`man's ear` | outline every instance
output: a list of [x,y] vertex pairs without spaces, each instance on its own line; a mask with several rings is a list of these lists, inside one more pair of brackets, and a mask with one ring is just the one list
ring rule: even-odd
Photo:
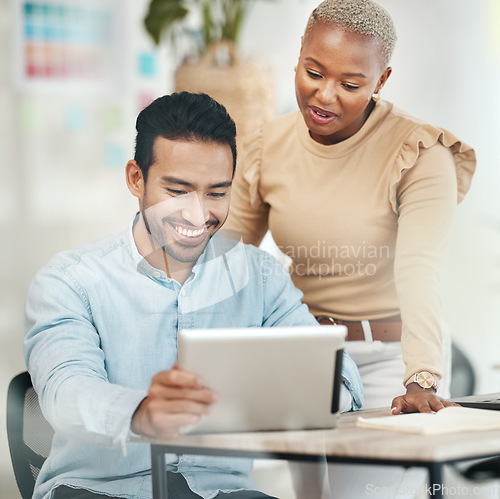
[[132,195],[142,200],[144,193],[144,178],[141,170],[139,166],[135,160],[129,160],[126,166],[126,181],[128,188]]

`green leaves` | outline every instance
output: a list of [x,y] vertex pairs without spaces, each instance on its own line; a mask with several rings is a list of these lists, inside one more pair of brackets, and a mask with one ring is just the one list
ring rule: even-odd
[[222,9],[226,22],[221,27],[221,38],[231,40],[236,43],[238,39],[244,17],[248,8],[248,3],[243,0],[226,0],[222,2]]
[[184,6],[184,0],[151,0],[148,12],[144,20],[144,24],[147,31],[153,39],[156,45],[160,44],[162,34],[169,32],[175,23],[185,18],[189,12],[189,9]]
[[[245,16],[253,0],[150,0],[149,10],[144,20],[144,25],[156,44],[160,43],[162,36],[166,35],[170,37],[172,43],[175,42],[176,36],[181,36],[181,30],[175,30],[175,24],[185,19],[193,8],[200,10],[202,22],[200,29],[202,36],[202,45],[199,49],[200,53],[204,53],[207,47],[214,42],[227,39],[237,43],[238,39]],[[188,36],[184,30],[184,36]]]

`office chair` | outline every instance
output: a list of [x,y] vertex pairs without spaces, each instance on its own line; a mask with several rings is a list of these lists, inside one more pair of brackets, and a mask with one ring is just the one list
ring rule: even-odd
[[[472,364],[464,353],[454,342],[452,345],[452,377],[450,390],[452,399],[465,396],[473,395],[476,381],[475,374]],[[481,482],[500,478],[500,457],[496,457],[480,460],[473,464],[466,467],[455,465],[453,467],[458,474],[469,480],[474,481]]]
[[35,482],[42,465],[49,454],[54,431],[41,412],[38,401],[38,397],[33,387],[29,373],[25,371],[13,378],[10,382],[7,397],[7,430],[11,459],[16,480],[19,490],[23,499],[32,499]]
[[462,350],[454,343],[452,343],[452,361],[451,370],[452,374],[451,379],[451,384],[450,388],[451,398],[455,398],[473,395],[476,382],[476,378],[473,366]]

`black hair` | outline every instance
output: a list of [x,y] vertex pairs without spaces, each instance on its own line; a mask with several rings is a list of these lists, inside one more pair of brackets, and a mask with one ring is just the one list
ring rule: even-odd
[[155,162],[153,147],[157,136],[172,140],[182,140],[210,142],[229,145],[231,149],[233,158],[233,176],[236,168],[236,126],[225,107],[206,94],[200,93],[179,92],[163,96],[158,98],[140,112],[137,118],[136,125],[137,134],[134,159],[141,170],[145,181],[150,167]]

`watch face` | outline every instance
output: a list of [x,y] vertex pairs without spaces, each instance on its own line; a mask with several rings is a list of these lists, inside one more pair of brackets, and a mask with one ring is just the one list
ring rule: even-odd
[[416,382],[423,388],[430,388],[434,386],[435,384],[435,380],[434,376],[430,373],[425,371],[417,374]]

